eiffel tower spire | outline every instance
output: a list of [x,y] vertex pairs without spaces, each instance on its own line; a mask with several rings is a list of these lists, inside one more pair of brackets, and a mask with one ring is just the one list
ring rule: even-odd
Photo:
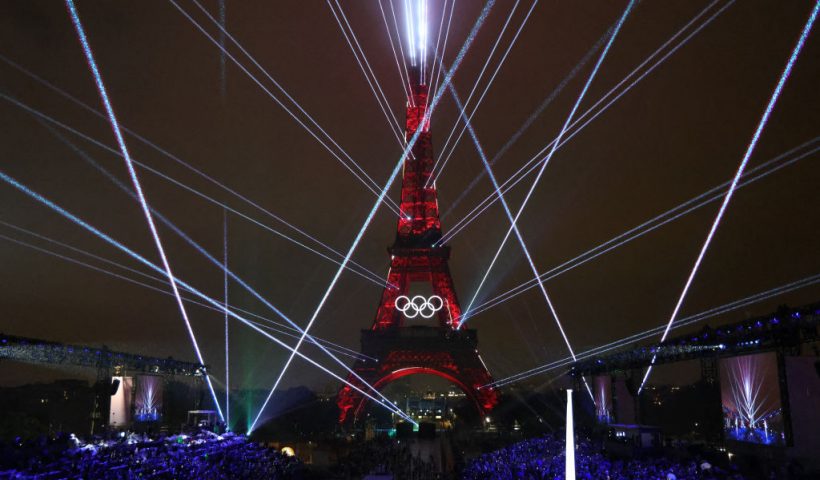
[[415,79],[411,84],[411,96],[407,102],[405,141],[409,142],[416,133],[421,130],[411,152],[405,160],[403,170],[400,209],[402,214],[398,221],[396,246],[430,246],[442,236],[435,185],[428,184],[433,168],[433,151],[428,119],[424,121],[428,104],[428,86],[420,83],[419,70],[413,66],[410,70],[411,78]]

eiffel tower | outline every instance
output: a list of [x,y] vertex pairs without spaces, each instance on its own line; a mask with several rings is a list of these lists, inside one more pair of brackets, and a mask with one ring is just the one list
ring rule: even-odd
[[[445,379],[460,388],[473,403],[483,417],[498,403],[498,393],[491,388],[480,388],[493,381],[477,350],[477,332],[473,329],[459,328],[461,309],[448,265],[451,247],[435,244],[442,236],[435,185],[427,185],[434,165],[429,121],[424,123],[428,100],[428,86],[421,82],[418,68],[412,70],[411,95],[407,102],[405,136],[406,143],[421,129],[418,139],[404,162],[400,205],[401,215],[398,221],[395,243],[387,250],[392,258],[387,281],[372,327],[361,332],[361,349],[363,354],[379,360],[358,360],[352,367],[357,374],[375,388],[380,390],[393,380],[415,374],[431,374]],[[355,422],[362,414],[368,399],[346,384],[338,394],[337,403],[340,410],[340,423]],[[349,375],[348,382],[367,390],[355,376]],[[434,325],[408,325],[421,319],[430,319]],[[419,289],[431,295],[418,294]]]

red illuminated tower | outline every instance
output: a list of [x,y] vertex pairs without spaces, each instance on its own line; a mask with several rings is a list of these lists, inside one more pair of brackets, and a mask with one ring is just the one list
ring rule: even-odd
[[[435,185],[425,186],[432,173],[433,155],[429,123],[423,124],[428,102],[428,88],[418,81],[417,69],[412,72],[416,78],[407,107],[405,140],[409,141],[421,129],[416,143],[404,163],[400,205],[402,216],[398,221],[396,240],[388,250],[391,256],[391,264],[385,289],[371,329],[362,331],[362,353],[379,361],[358,360],[353,367],[357,374],[371,385],[380,390],[391,381],[412,374],[431,374],[444,378],[459,387],[473,402],[482,415],[486,415],[498,402],[497,392],[491,388],[479,388],[493,381],[478,353],[476,330],[457,327],[462,313],[448,265],[450,247],[434,245],[442,236]],[[368,399],[347,385],[338,394],[337,404],[340,409],[340,422],[355,421],[363,411]],[[423,317],[429,317],[433,325],[407,325],[409,318],[415,322]],[[366,387],[351,374],[347,381],[366,391]],[[413,299],[416,306],[432,302],[418,312],[413,305],[408,305]]]

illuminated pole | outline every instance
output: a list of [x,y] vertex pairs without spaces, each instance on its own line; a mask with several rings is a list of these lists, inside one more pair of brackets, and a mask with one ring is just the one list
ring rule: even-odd
[[566,459],[565,474],[565,480],[576,480],[575,469],[575,453],[574,430],[573,417],[572,394],[573,389],[567,389],[566,427],[566,440],[565,445],[566,451],[565,455]]
[[[223,268],[224,300],[225,312],[224,316],[225,330],[225,381],[226,387],[225,412],[226,418],[225,420],[227,429],[230,429],[230,374],[229,351],[229,316],[228,311],[229,307],[228,300],[228,250],[227,217],[227,210],[223,210]],[[224,9],[224,2],[222,6]]]

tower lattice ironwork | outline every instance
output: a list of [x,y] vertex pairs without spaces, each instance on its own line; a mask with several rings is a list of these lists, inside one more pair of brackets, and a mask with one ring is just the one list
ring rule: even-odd
[[[401,215],[398,221],[395,243],[388,249],[392,263],[372,328],[362,331],[361,343],[362,353],[379,361],[358,360],[352,368],[357,374],[376,389],[381,389],[391,381],[411,374],[430,374],[444,378],[459,387],[473,402],[482,415],[486,415],[498,402],[498,394],[493,388],[480,388],[493,381],[479,354],[475,329],[457,328],[462,314],[448,265],[450,246],[435,245],[442,235],[435,184],[429,183],[434,163],[429,121],[424,122],[428,103],[428,88],[418,80],[418,72],[414,70],[415,81],[407,105],[405,136],[407,142],[421,129],[417,140],[404,162],[400,203]],[[346,384],[339,393],[337,401],[340,411],[340,422],[355,421],[363,411],[368,399]],[[409,325],[407,321],[417,313],[436,321],[436,325]],[[350,375],[347,381],[364,390],[368,389],[355,376]],[[413,300],[418,306],[432,300],[425,311],[417,312],[415,306],[407,306]],[[430,295],[418,295],[419,288]]]

